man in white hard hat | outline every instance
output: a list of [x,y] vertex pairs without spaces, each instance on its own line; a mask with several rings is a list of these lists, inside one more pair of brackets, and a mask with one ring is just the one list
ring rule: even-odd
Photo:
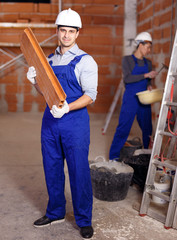
[[144,57],[151,52],[152,40],[151,35],[147,32],[142,32],[136,36],[135,41],[136,48],[135,52],[131,55],[123,57],[122,64],[123,78],[125,86],[125,90],[122,103],[118,126],[117,126],[110,150],[109,159],[112,160],[119,160],[120,155],[120,151],[125,143],[129,135],[135,116],[142,131],[142,136],[144,148],[148,148],[152,131],[151,109],[151,105],[144,105],[140,103],[136,94],[138,92],[144,91],[148,89],[151,90],[152,88],[151,83],[151,79],[156,77],[157,73],[156,71],[152,71],[152,62]]
[[[55,223],[64,221],[66,212],[65,208],[66,202],[64,192],[65,183],[64,166],[64,160],[66,159],[69,175],[73,206],[75,219],[77,224],[80,228],[80,233],[83,238],[91,238],[93,234],[92,222],[92,190],[90,172],[88,160],[88,156],[90,140],[89,118],[86,106],[95,101],[97,93],[98,70],[97,65],[93,58],[78,47],[75,41],[79,35],[79,30],[82,26],[81,20],[78,13],[70,9],[61,11],[56,19],[57,33],[59,44],[55,52],[48,57],[48,60],[67,96],[66,100],[62,108],[58,108],[54,105],[51,110],[47,105],[43,117],[41,135],[41,140],[43,160],[44,169],[49,199],[45,215],[34,222],[34,227],[43,227]],[[35,79],[36,73],[34,67],[30,67],[27,74],[27,78],[33,83],[36,88],[40,91]]]

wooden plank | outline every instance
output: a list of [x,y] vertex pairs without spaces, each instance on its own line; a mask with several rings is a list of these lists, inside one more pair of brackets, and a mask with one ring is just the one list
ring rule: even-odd
[[54,104],[58,107],[62,106],[66,98],[66,95],[58,80],[51,67],[47,60],[45,55],[38,42],[31,29],[30,28],[26,28],[23,33],[21,39],[20,47],[22,52],[24,55],[29,66],[34,66],[36,70],[36,80],[43,95],[50,109],[51,109]]

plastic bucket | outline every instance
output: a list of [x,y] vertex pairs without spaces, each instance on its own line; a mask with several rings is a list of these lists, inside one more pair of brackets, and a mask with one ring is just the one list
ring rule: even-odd
[[125,160],[123,159],[128,158],[132,156],[137,149],[142,149],[143,146],[141,142],[140,138],[136,137],[131,140],[127,140],[127,142],[129,145],[130,146],[124,145],[120,152],[120,160]]
[[[169,195],[171,184],[170,177],[167,175],[161,172],[157,172],[154,184],[155,190],[162,193]],[[166,202],[165,200],[153,195],[152,197],[152,201],[159,204],[165,204]]]
[[134,170],[130,166],[120,162],[112,161],[114,162],[99,162],[90,164],[90,170],[92,183],[93,195],[98,199],[106,201],[117,201],[125,199],[127,195],[129,187],[130,186]]

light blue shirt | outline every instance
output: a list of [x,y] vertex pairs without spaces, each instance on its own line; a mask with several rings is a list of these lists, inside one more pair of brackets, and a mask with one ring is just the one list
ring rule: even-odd
[[[94,101],[96,100],[97,93],[98,77],[98,68],[97,64],[93,58],[89,55],[86,55],[81,58],[80,62],[76,64],[75,70],[75,74],[78,82],[82,89],[83,93],[84,94],[88,96]],[[80,49],[79,48],[77,44],[74,45],[74,46],[62,55],[60,52],[60,47],[57,47],[53,56],[49,58],[46,59],[49,61],[53,60],[51,61],[53,62],[52,66],[65,65],[67,65],[77,56],[84,54],[85,52]]]

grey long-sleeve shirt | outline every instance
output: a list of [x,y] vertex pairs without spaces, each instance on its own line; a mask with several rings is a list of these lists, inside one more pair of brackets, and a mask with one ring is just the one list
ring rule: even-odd
[[[129,56],[124,56],[122,60],[122,68],[123,76],[123,80],[125,84],[129,83],[138,82],[144,79],[144,74],[134,75],[132,75],[132,72],[135,66],[135,62],[132,56],[133,55],[127,55]],[[152,62],[150,60],[146,59],[148,64],[148,68],[149,72],[152,71]],[[144,66],[144,60],[138,59],[137,60],[139,66]],[[152,84],[151,83],[151,79],[147,79],[149,80],[148,85]]]

